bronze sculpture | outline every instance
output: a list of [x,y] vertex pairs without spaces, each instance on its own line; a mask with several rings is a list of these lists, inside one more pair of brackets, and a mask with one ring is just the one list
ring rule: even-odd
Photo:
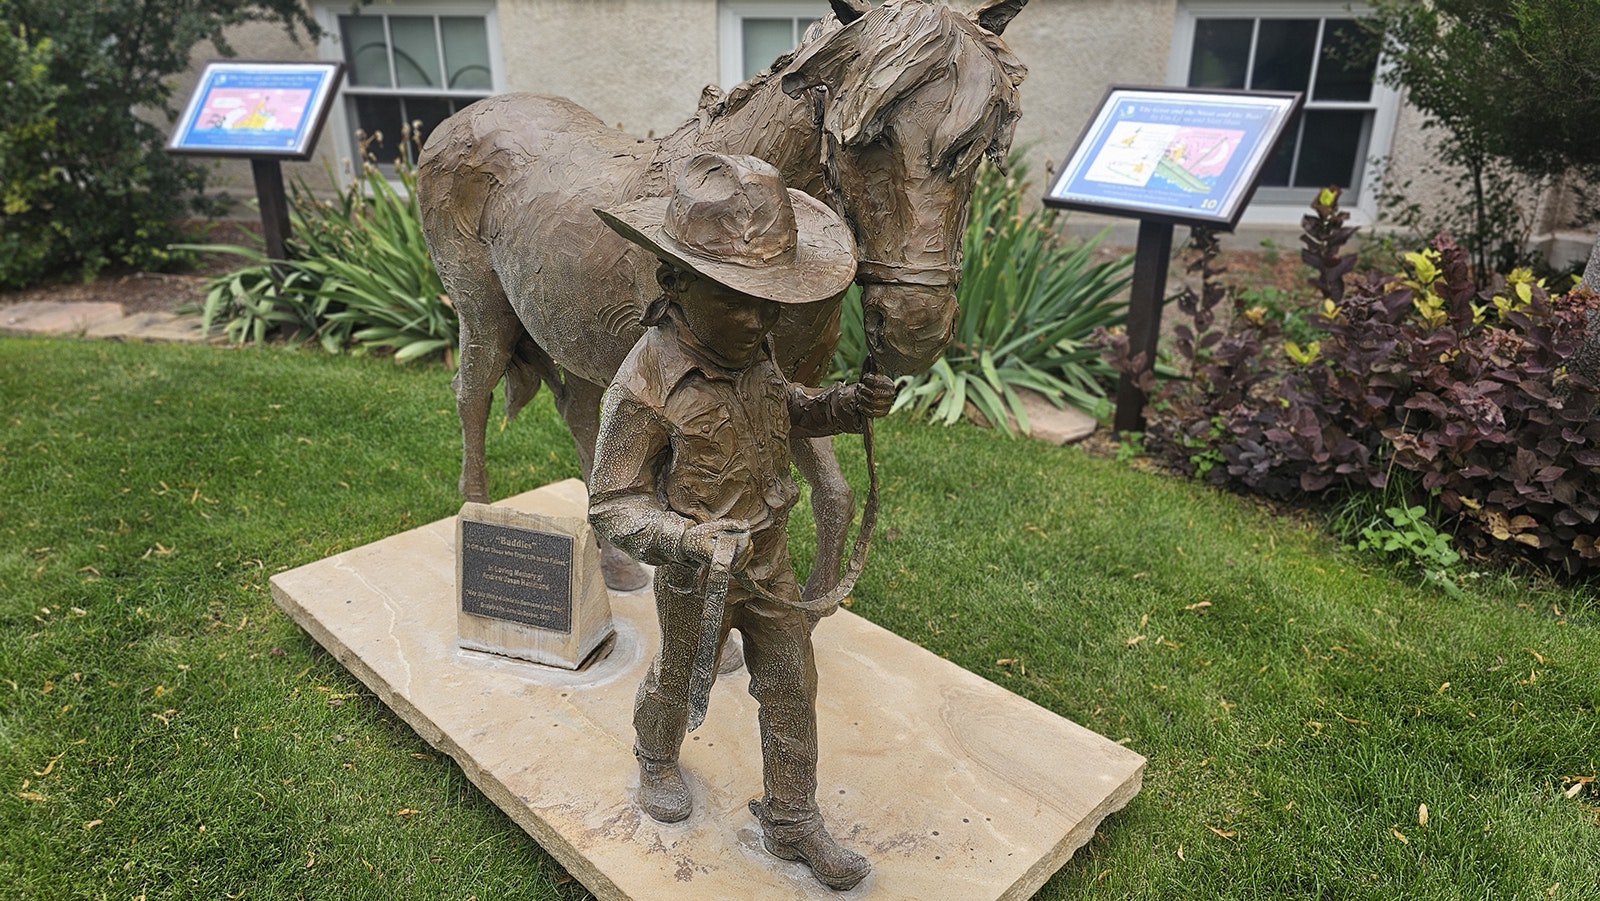
[[[849,223],[860,250],[865,320],[871,354],[884,369],[897,373],[920,371],[939,357],[952,334],[962,234],[977,164],[984,155],[1003,161],[1019,113],[1016,86],[1026,73],[998,35],[1027,0],[980,0],[970,15],[929,0],[893,0],[869,11],[865,0],[831,0],[835,14],[811,27],[800,47],[725,96],[708,89],[697,116],[665,139],[645,142],[614,130],[566,99],[529,95],[490,97],[454,115],[431,134],[419,160],[418,184],[428,244],[462,324],[455,390],[463,432],[462,493],[470,500],[487,501],[484,437],[492,392],[504,376],[508,417],[548,383],[577,445],[585,478],[591,470],[601,391],[641,334],[645,307],[656,294],[653,257],[599,224],[590,210],[668,194],[689,158],[702,151],[755,155],[775,165],[788,185],[823,199]],[[836,581],[853,500],[826,439],[798,439],[792,448],[795,462],[812,487],[819,553],[806,588],[824,588]],[[835,302],[786,307],[774,331],[782,370],[797,382],[818,384],[837,344],[839,307]],[[606,547],[607,582],[615,588],[639,587],[644,575],[624,556]]]
[[786,380],[767,339],[783,308],[834,299],[848,287],[856,268],[853,243],[841,218],[800,191],[786,191],[776,169],[755,157],[702,154],[690,160],[670,198],[649,198],[599,213],[608,225],[661,260],[658,278],[663,292],[645,314],[649,328],[630,353],[605,395],[590,482],[590,518],[598,533],[643,562],[653,564],[662,642],[636,697],[634,717],[642,810],[661,822],[677,822],[691,815],[691,799],[677,762],[682,741],[704,720],[718,652],[732,626],[743,635],[751,695],[758,700],[765,795],[750,804],[771,854],[808,863],[819,882],[837,890],[850,889],[870,872],[870,863],[830,838],[816,803],[816,672],[810,639],[814,622],[837,608],[837,597],[803,601],[787,553],[786,522],[799,491],[790,473],[789,439],[862,431],[868,418],[885,415],[895,397],[892,379],[870,374],[857,384],[810,392]]

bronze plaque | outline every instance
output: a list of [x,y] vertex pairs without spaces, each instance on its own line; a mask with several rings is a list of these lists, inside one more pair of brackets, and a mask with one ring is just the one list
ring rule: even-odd
[[463,612],[568,634],[572,627],[571,580],[573,561],[573,539],[567,535],[463,519],[462,528],[460,601]]

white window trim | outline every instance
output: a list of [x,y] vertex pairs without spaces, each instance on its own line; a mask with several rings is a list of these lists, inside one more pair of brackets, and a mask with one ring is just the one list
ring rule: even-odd
[[[318,47],[320,58],[338,61],[344,61],[339,17],[355,11],[377,15],[479,16],[484,17],[491,73],[490,95],[506,92],[505,71],[495,3],[479,0],[457,3],[438,0],[431,2],[411,2],[407,0],[385,0],[381,3],[361,2],[356,8],[347,0],[316,0],[313,13],[325,34]],[[348,68],[341,83],[340,96],[333,105],[328,126],[334,130],[335,151],[342,164],[337,169],[341,183],[348,183],[353,174],[354,164],[359,154],[353,136],[346,99],[350,92]],[[445,90],[417,88],[373,93],[452,96],[462,93]],[[344,160],[352,163],[351,168],[343,165]]]
[[[1174,28],[1167,75],[1167,83],[1178,87],[1187,84],[1196,23],[1199,18],[1350,18],[1371,14],[1372,8],[1366,4],[1334,2],[1295,2],[1291,0],[1179,0]],[[1376,197],[1385,159],[1392,153],[1395,128],[1400,106],[1400,92],[1381,83],[1386,61],[1380,59],[1371,102],[1375,108],[1361,181],[1363,187],[1358,203],[1344,208],[1351,211],[1351,224],[1369,225],[1378,220],[1379,210]],[[1244,225],[1287,226],[1298,225],[1307,205],[1300,203],[1278,203],[1255,200],[1246,209],[1241,220]]]
[[746,18],[824,18],[832,12],[827,2],[809,2],[798,0],[724,0],[719,6],[719,74],[721,87],[726,91],[743,81],[743,40],[742,21]]

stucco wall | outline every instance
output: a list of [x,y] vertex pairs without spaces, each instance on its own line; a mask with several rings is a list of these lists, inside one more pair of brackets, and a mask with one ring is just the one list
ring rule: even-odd
[[[504,83],[507,89],[569,96],[608,123],[640,136],[670,132],[692,114],[702,87],[719,80],[719,0],[497,0],[496,10]],[[1032,0],[1009,25],[1004,38],[1031,72],[1022,87],[1023,118],[1017,130],[1017,147],[1026,147],[1034,185],[1041,195],[1051,168],[1059,163],[1110,84],[1162,84],[1166,80],[1178,0]],[[1412,182],[1412,196],[1444,202],[1448,177],[1430,172],[1434,132],[1423,132],[1420,112],[1401,106],[1389,155],[1390,179]],[[307,43],[294,44],[278,26],[251,25],[229,33],[242,57],[274,59],[313,58],[319,52]],[[330,137],[341,121],[336,115],[319,144],[319,161],[285,167],[290,174],[320,185],[323,158],[337,163],[343,145]],[[247,163],[216,162],[214,185],[247,197],[253,190]],[[1241,231],[1294,241],[1293,217],[1282,218],[1287,225],[1266,229],[1246,224]],[[1555,215],[1546,215],[1535,231],[1563,227]],[[1557,213],[1564,206],[1557,191],[1542,208]],[[204,44],[193,54],[197,64],[215,54]],[[1079,215],[1081,229],[1096,227],[1106,221]],[[186,96],[195,76],[192,72],[178,87],[178,96]]]
[[501,0],[498,9],[508,88],[566,96],[590,110],[606,122],[639,136],[670,132],[693,114],[702,87],[717,82],[717,0]]
[[1003,36],[1017,57],[1028,66],[1029,74],[1021,88],[1022,116],[1017,130],[1015,146],[1026,147],[1035,183],[1042,195],[1047,166],[1057,166],[1074,143],[1111,83],[1147,84],[1164,82],[1171,42],[1175,0],[1032,0],[1011,23]]

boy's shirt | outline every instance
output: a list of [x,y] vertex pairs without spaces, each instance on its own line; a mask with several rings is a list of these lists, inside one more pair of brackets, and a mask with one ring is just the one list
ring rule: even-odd
[[590,478],[590,519],[598,531],[631,556],[653,565],[676,565],[697,570],[702,564],[682,551],[683,533],[691,526],[720,519],[735,520],[749,527],[754,553],[745,577],[777,597],[798,597],[786,544],[786,519],[799,494],[790,470],[789,439],[862,430],[863,422],[843,386],[833,386],[814,394],[786,380],[767,345],[752,366],[736,371],[717,365],[680,336],[681,323],[671,315],[660,325],[650,328],[630,352],[605,396],[602,417],[605,421]]

